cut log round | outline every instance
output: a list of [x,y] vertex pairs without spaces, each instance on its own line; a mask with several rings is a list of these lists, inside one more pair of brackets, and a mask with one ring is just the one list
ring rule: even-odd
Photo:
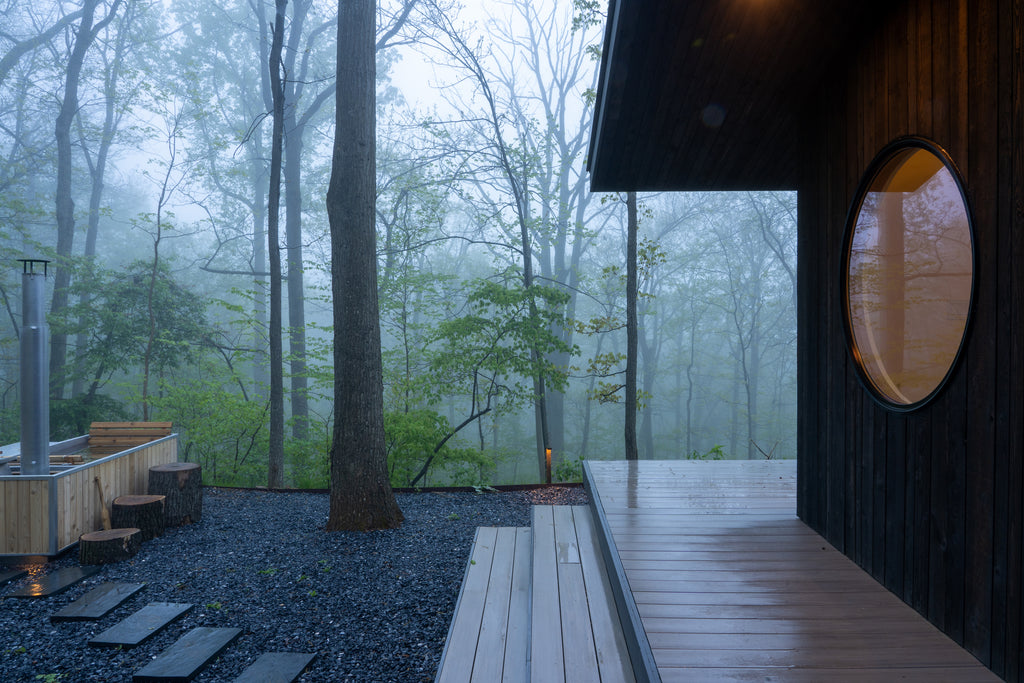
[[140,529],[142,543],[163,534],[165,522],[164,515],[164,507],[165,495],[125,495],[114,499],[112,507],[112,523],[114,527],[125,528],[134,527]]
[[105,530],[83,534],[79,540],[79,553],[80,563],[84,565],[103,564],[122,561],[133,557],[139,550],[141,543],[141,531],[136,528],[122,528]]
[[172,527],[201,521],[202,507],[202,484],[201,467],[198,463],[178,462],[152,466],[149,470],[148,491],[150,495],[165,495],[164,508],[165,526]]

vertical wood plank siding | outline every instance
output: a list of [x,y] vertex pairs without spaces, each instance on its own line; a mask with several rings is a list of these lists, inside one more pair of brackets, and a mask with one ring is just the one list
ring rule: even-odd
[[[1024,147],[1024,0],[911,0],[886,12],[843,53],[807,102],[803,141],[800,206],[799,348],[799,514],[804,521],[1002,677],[1022,681],[1022,617],[1024,442]],[[865,168],[884,145],[902,134],[930,137],[949,152],[966,182],[976,237],[976,303],[963,355],[944,391],[930,405],[906,415],[889,412],[870,399],[858,381],[844,341],[840,287],[843,233],[849,206]]]
[[81,534],[102,528],[102,515],[99,494],[94,480],[98,477],[104,489],[104,502],[108,508],[117,496],[134,493],[145,493],[148,485],[148,471],[151,466],[177,461],[177,434],[134,449],[122,455],[113,456],[59,475],[42,478],[11,476],[0,479],[0,555],[53,555],[77,542]]

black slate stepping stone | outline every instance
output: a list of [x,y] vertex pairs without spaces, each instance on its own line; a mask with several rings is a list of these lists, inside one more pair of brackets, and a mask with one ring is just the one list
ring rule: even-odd
[[277,652],[262,654],[255,662],[245,669],[239,677],[235,679],[233,683],[293,683],[303,671],[315,658],[315,654],[305,653],[290,653]]
[[61,593],[80,581],[99,572],[101,567],[72,567],[57,570],[41,577],[15,592],[10,593],[5,597],[30,598],[36,598],[47,597]]
[[157,633],[163,628],[189,611],[194,606],[190,604],[158,602],[149,604],[88,641],[89,646],[100,647],[118,647],[131,648],[141,644]]
[[66,621],[95,620],[100,619],[144,587],[143,583],[124,583],[108,582],[97,587],[49,617],[51,622]]
[[6,570],[4,571],[0,571],[0,587],[1,587],[26,575],[28,571],[22,570]]
[[133,675],[133,683],[161,683],[165,682],[186,683],[191,680],[213,659],[241,634],[241,628],[225,628],[199,627],[191,630],[146,666]]

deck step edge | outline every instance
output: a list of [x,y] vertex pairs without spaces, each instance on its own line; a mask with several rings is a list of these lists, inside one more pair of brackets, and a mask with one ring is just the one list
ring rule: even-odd
[[593,517],[601,552],[612,589],[618,614],[637,683],[661,683],[661,677],[636,604],[627,579],[624,567],[613,542],[610,525],[588,461],[583,461],[583,479]]

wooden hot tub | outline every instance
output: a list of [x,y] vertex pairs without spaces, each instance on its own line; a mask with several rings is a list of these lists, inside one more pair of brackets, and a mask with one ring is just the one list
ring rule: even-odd
[[[148,485],[148,471],[151,466],[177,461],[177,433],[111,455],[70,466],[56,465],[49,475],[31,476],[11,473],[9,461],[18,447],[0,446],[0,556],[54,556],[78,542],[81,534],[102,529],[101,505],[97,477],[102,487],[102,499],[108,507],[115,498],[122,495],[145,493]],[[84,450],[88,443],[88,435],[51,445],[51,455],[61,455]]]

